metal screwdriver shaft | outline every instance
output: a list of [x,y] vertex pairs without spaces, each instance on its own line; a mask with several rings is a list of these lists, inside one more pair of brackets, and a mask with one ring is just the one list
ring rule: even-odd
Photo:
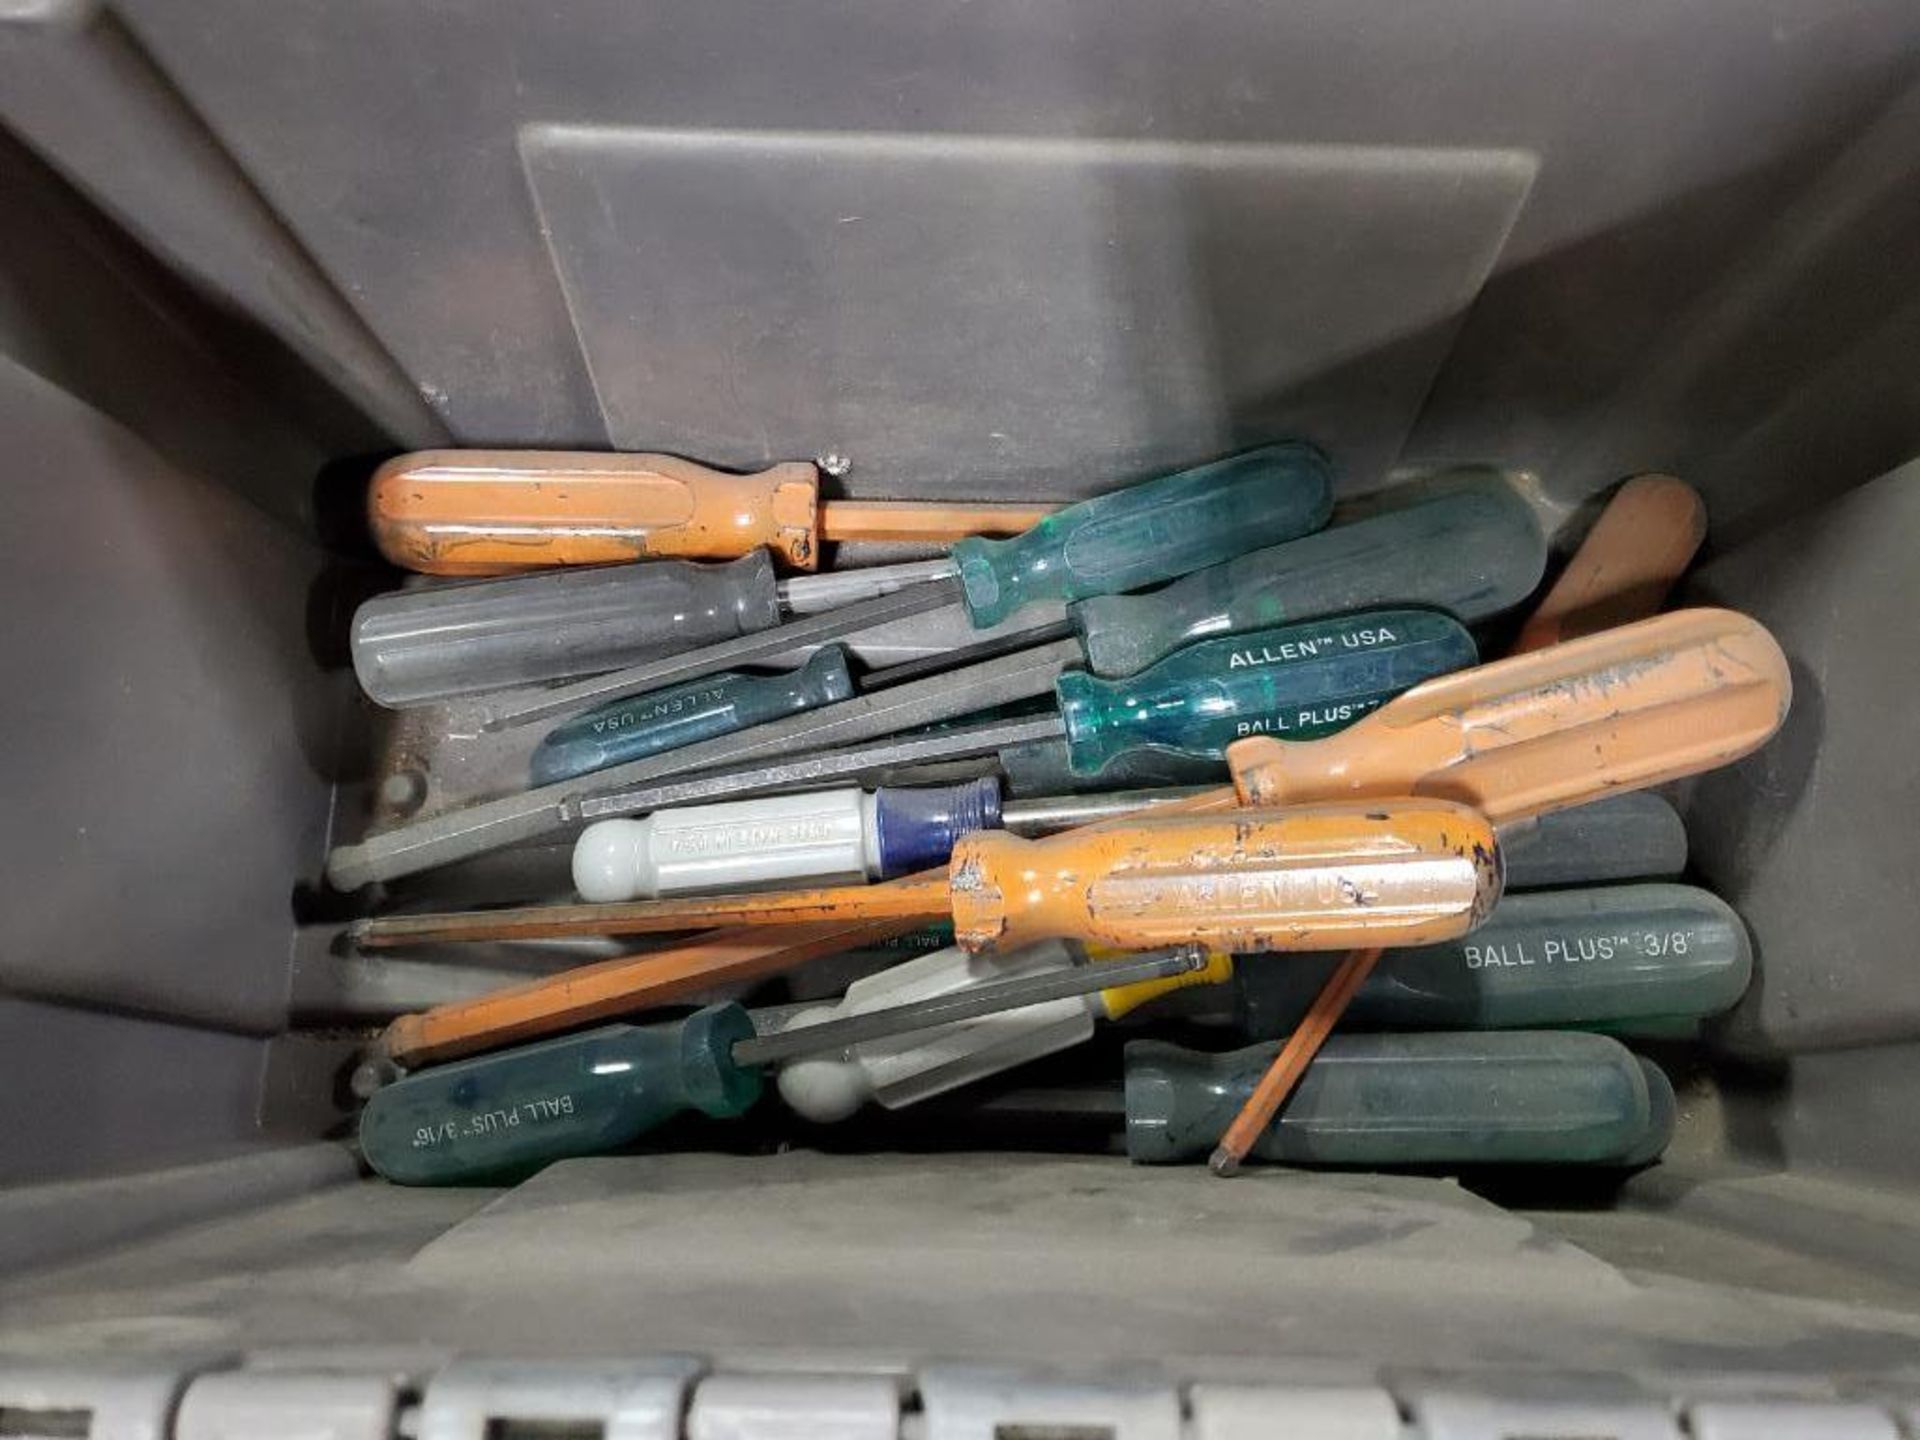
[[1190,946],[1170,955],[1155,955],[1052,973],[987,983],[906,1004],[799,1027],[734,1043],[732,1053],[736,1064],[767,1065],[802,1055],[825,1053],[858,1044],[1128,985],[1194,973],[1210,962],[1206,950]]

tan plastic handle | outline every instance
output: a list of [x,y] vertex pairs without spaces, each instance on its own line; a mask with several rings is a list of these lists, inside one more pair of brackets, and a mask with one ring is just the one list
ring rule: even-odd
[[1756,620],[1727,610],[1691,608],[1423,683],[1338,735],[1300,744],[1253,736],[1229,746],[1228,759],[1243,804],[1269,806],[1304,800],[1416,795],[1448,798],[1474,806],[1497,824],[1535,816],[1623,790],[1642,788],[1730,763],[1760,747],[1783,723],[1792,695],[1788,664],[1776,641]]
[[1643,475],[1627,481],[1616,492],[1559,578],[1524,626],[1512,649],[1518,654],[1588,635],[1657,613],[1705,539],[1707,514],[1699,494],[1683,482],[1669,475]]
[[1492,826],[1464,805],[1418,800],[1379,805],[1330,805],[1279,811],[1242,811],[1221,818],[1150,815],[1128,824],[1025,841],[998,830],[962,835],[951,856],[950,887],[956,942],[969,949],[1010,949],[1061,936],[1133,950],[1197,944],[1235,952],[1338,949],[1357,944],[1420,945],[1464,934],[1482,919],[1500,895],[1500,877]]
[[402,455],[382,465],[371,483],[368,506],[372,531],[383,556],[404,568],[436,575],[494,575],[555,566],[613,563],[663,557],[727,559],[766,545],[794,569],[811,570],[817,563],[818,476],[811,464],[785,463],[752,475],[734,475],[666,455],[492,450],[441,450]]

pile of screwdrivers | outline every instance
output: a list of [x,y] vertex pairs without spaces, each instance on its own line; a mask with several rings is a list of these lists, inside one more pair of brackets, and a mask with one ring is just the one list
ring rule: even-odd
[[[364,953],[631,936],[681,937],[394,1018],[365,1077],[361,1145],[374,1169],[403,1184],[490,1180],[631,1142],[675,1113],[743,1114],[769,1075],[798,1117],[834,1124],[873,1104],[897,1110],[1084,1041],[1099,1022],[1226,1036],[1217,1054],[1133,1040],[1113,1105],[1135,1159],[1343,1164],[1646,1163],[1664,1148],[1676,1107],[1666,1076],[1612,1037],[1681,1033],[1740,999],[1752,962],[1740,920],[1710,894],[1671,882],[1686,863],[1680,818],[1650,788],[1742,758],[1779,728],[1790,697],[1785,659],[1762,626],[1725,610],[1657,611],[1705,534],[1699,498],[1666,476],[1623,485],[1502,659],[1481,663],[1481,638],[1530,599],[1546,568],[1546,543],[1527,503],[1498,480],[1431,487],[1363,518],[1329,526],[1335,475],[1318,450],[1285,442],[1058,508],[823,502],[810,466],[735,477],[662,456],[443,451],[392,461],[373,482],[375,537],[395,564],[441,576],[368,601],[354,621],[355,670],[376,703],[530,739],[524,782],[510,791],[398,818],[332,853],[328,875],[343,890],[400,879],[511,847],[570,838],[575,898],[492,893],[484,910],[421,912],[376,891],[347,941]],[[908,538],[947,546],[941,561],[820,571],[824,541]],[[778,978],[816,1003],[744,1008],[726,996]]]

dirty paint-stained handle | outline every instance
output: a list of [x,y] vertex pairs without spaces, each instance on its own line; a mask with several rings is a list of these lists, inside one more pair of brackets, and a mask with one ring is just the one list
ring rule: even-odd
[[1151,815],[1123,825],[1025,841],[998,831],[963,835],[953,851],[949,884],[956,941],[966,949],[1007,949],[1067,937],[1129,950],[1196,944],[1242,952],[1343,948],[1358,943],[1410,945],[1463,934],[1485,917],[1501,891],[1493,827],[1468,808],[1446,802],[1411,801],[1242,812],[1221,817]]
[[388,560],[407,569],[438,575],[483,576],[556,566],[605,564],[661,557],[733,558],[765,545],[791,567],[810,571],[817,564],[818,477],[812,464],[784,463],[751,475],[731,474],[665,455],[497,450],[438,450],[402,455],[381,466],[370,486],[368,510],[375,541]]
[[1529,618],[1513,648],[1516,655],[1594,633],[1656,613],[1706,538],[1706,510],[1698,493],[1674,476],[1645,474],[1625,482],[1615,494],[1545,598]]
[[1242,804],[1261,805],[1413,795],[1447,798],[1474,806],[1498,824],[1536,816],[1622,790],[1643,788],[1731,763],[1761,746],[1783,723],[1792,694],[1787,662],[1775,639],[1757,621],[1724,609],[1683,610],[1423,683],[1340,734],[1300,745],[1254,736],[1229,747],[1228,759]]

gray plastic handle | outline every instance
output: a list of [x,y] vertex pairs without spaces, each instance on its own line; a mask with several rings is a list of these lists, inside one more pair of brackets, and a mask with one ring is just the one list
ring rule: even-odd
[[393,708],[607,671],[771,627],[781,619],[772,561],[763,549],[722,565],[662,560],[599,568],[561,570],[504,579],[425,585],[365,601],[354,617],[351,640],[354,667],[364,690],[376,703]]

